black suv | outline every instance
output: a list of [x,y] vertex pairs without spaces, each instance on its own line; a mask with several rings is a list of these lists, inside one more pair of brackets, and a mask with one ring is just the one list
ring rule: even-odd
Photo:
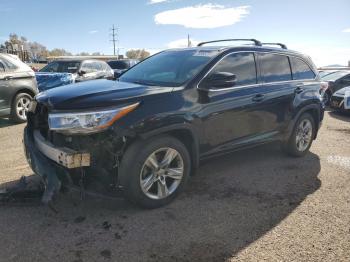
[[117,78],[126,71],[130,68],[139,63],[139,60],[135,59],[123,59],[121,60],[113,60],[107,61],[107,64],[113,69],[114,73],[114,77]]
[[302,156],[306,154],[317,135],[323,116],[324,110],[319,91],[321,86],[317,71],[310,58],[299,53],[282,48],[269,47],[252,38],[254,45],[213,47],[202,46],[211,42],[201,43],[198,47],[163,51],[141,62],[122,75],[118,81],[99,80],[76,84],[75,88],[65,86],[40,93],[32,104],[24,139],[28,161],[35,172],[45,177],[48,185],[42,200],[47,201],[62,187],[76,184],[84,188],[99,184],[98,189],[105,193],[120,191],[131,201],[147,208],[155,208],[168,203],[177,196],[203,159],[235,150],[279,140],[286,151],[293,156]]

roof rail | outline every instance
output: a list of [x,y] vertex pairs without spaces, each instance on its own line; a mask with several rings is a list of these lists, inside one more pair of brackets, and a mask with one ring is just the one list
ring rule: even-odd
[[262,43],[262,45],[277,45],[281,47],[283,49],[288,49],[286,45],[281,43]]
[[262,43],[259,41],[255,39],[223,39],[221,40],[216,40],[212,41],[202,42],[197,45],[198,47],[201,46],[205,45],[206,44],[219,42],[236,41],[249,41],[254,42],[254,45],[258,46],[262,46]]

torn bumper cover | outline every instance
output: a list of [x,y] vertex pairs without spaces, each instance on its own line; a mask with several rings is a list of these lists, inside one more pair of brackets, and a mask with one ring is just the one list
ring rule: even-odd
[[34,173],[46,179],[46,188],[42,200],[45,203],[51,202],[52,197],[61,189],[61,181],[65,181],[69,184],[71,184],[71,179],[68,173],[67,169],[90,166],[90,154],[86,152],[78,152],[68,148],[62,148],[54,146],[41,135],[39,131],[29,129],[27,126],[24,130],[24,147],[27,160]]

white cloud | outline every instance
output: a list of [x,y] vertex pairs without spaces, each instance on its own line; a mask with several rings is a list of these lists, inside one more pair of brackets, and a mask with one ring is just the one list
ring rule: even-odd
[[344,29],[342,32],[346,33],[350,33],[350,28],[346,28],[348,29]]
[[232,25],[238,22],[247,15],[249,14],[249,6],[229,7],[208,3],[209,4],[201,5],[191,6],[178,9],[170,10],[159,13],[155,15],[154,20],[156,24],[173,25],[181,25],[187,28],[215,28]]
[[156,4],[170,1],[168,0],[151,0],[147,3],[150,4]]
[[90,33],[88,34],[95,34],[99,32],[96,30],[92,30],[88,32]]
[[[180,39],[169,42],[167,45],[168,48],[183,48],[188,46],[188,39],[186,38],[182,38],[184,39]],[[192,47],[193,46],[198,46],[196,45],[200,42],[193,39],[190,39]]]

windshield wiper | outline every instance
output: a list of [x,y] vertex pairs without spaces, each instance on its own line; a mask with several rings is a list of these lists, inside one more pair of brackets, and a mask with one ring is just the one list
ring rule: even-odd
[[136,80],[134,81],[135,80],[131,81],[133,83],[142,85],[153,86],[158,86],[156,84],[152,83],[145,82]]

